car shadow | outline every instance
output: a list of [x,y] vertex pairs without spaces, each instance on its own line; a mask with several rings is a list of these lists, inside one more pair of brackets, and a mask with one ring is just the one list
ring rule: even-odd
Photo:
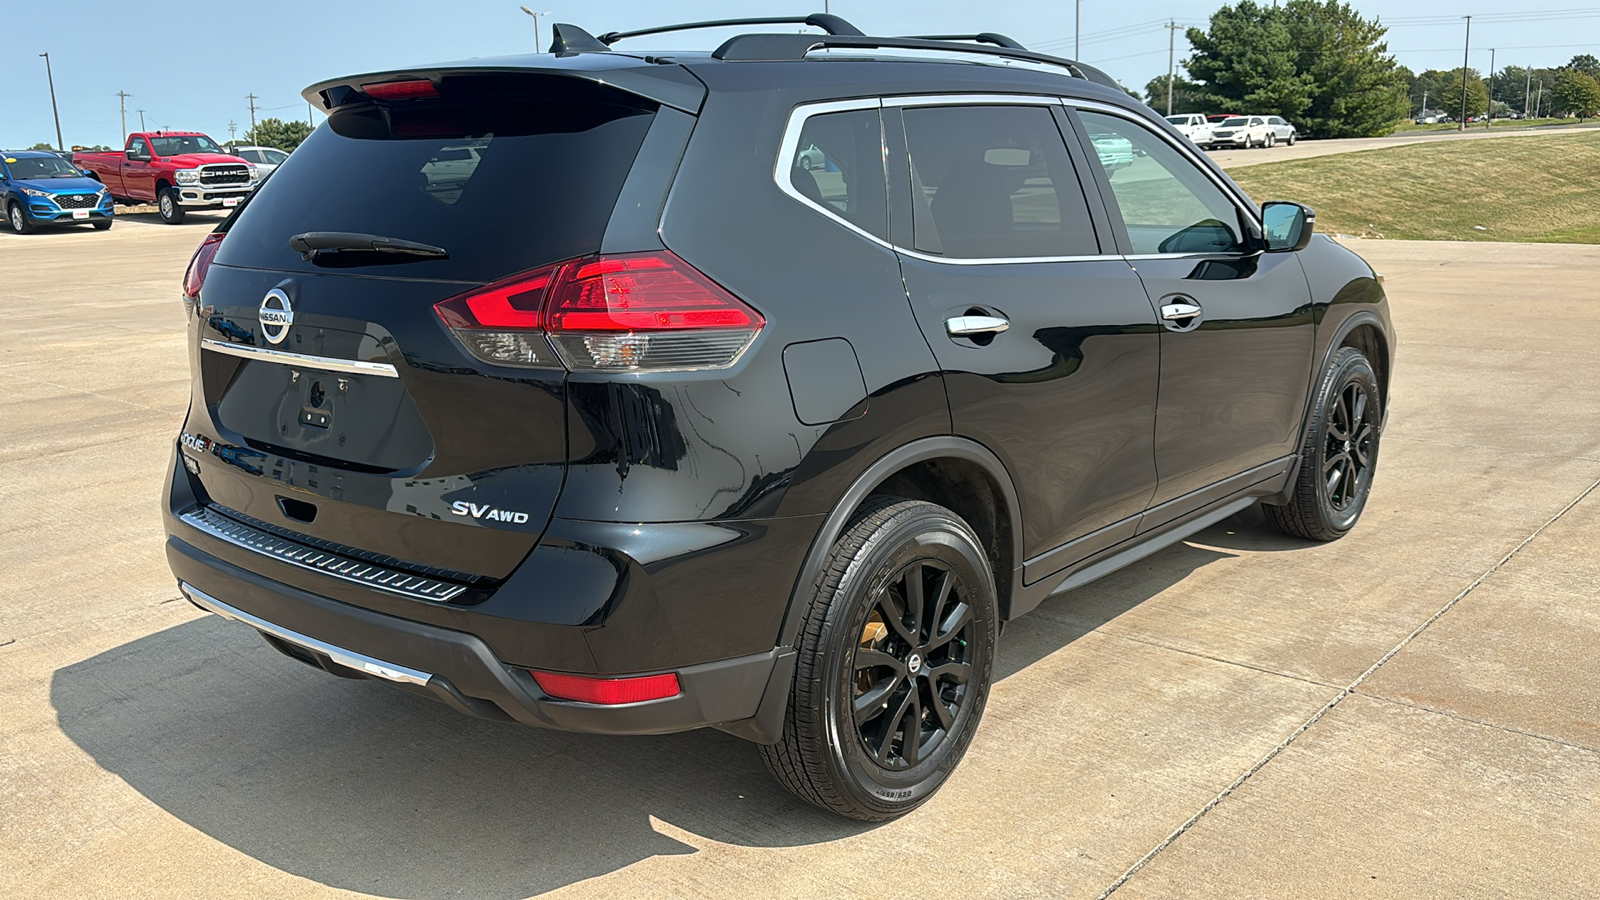
[[[231,210],[207,210],[205,211],[192,211],[187,213],[183,222],[170,227],[202,227],[211,228],[220,223]],[[153,211],[141,212],[118,210],[115,216],[116,220],[162,225],[166,224],[158,213]]]
[[[374,682],[334,678],[275,653],[247,628],[209,615],[140,639],[55,671],[50,692],[61,730],[100,765],[184,823],[274,868],[335,888],[399,898],[457,895],[498,900],[527,897],[620,869],[651,857],[695,853],[694,838],[750,847],[791,847],[840,840],[876,827],[835,817],[793,799],[768,776],[752,746],[713,729],[656,737],[611,737],[563,733],[467,718],[433,702]],[[996,679],[1013,676],[1229,553],[1207,545],[1206,533],[1149,557],[1149,563],[1045,602],[1040,614],[1010,623],[1001,642]]]

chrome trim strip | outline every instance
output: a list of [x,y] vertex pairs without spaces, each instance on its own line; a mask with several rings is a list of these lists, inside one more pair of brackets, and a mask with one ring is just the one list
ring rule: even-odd
[[896,245],[839,217],[837,212],[816,203],[799,192],[787,176],[806,120],[815,115],[888,106],[931,106],[958,103],[1033,105],[1061,105],[1061,98],[1030,95],[959,94],[899,97],[879,99],[862,99],[801,105],[792,112],[784,133],[774,171],[774,181],[782,193],[825,216],[831,221],[884,248],[922,261],[953,265],[992,265],[1123,260],[1122,254],[1114,254],[1013,258],[950,258],[928,254]]
[[179,518],[183,523],[216,539],[289,565],[373,589],[389,592],[411,599],[437,603],[450,601],[467,590],[466,586],[405,572],[298,543],[209,512],[203,508],[182,513]]
[[207,338],[201,341],[202,349],[239,357],[327,371],[372,375],[384,377],[399,378],[396,367],[389,364],[309,355],[214,340]]
[[308,636],[278,625],[228,605],[185,582],[179,581],[180,590],[195,604],[222,617],[242,622],[274,637],[329,657],[334,662],[356,671],[394,682],[427,686],[433,676],[424,672],[373,658]]

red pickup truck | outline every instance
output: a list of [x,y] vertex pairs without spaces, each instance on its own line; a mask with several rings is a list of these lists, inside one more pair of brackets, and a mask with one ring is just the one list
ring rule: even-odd
[[182,222],[187,209],[235,207],[252,191],[259,177],[254,166],[242,159],[225,153],[209,136],[195,132],[150,132],[130,134],[124,152],[80,152],[73,155],[73,162],[105,185],[118,203],[157,203],[162,220],[170,225]]

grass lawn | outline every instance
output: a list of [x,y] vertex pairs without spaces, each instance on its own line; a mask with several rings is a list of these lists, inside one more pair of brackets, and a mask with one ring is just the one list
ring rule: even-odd
[[1228,174],[1256,200],[1287,199],[1306,203],[1318,211],[1318,231],[1393,239],[1600,243],[1600,131],[1522,136],[1482,141],[1437,142],[1257,165],[1233,170]]
[[[1548,117],[1544,118],[1520,120],[1500,119],[1495,120],[1492,130],[1507,130],[1540,126],[1570,126],[1587,124],[1576,119]],[[1411,121],[1404,121],[1395,128],[1394,134],[1457,131],[1458,127],[1456,123],[1417,124]],[[1484,130],[1484,123],[1469,123],[1468,130]]]

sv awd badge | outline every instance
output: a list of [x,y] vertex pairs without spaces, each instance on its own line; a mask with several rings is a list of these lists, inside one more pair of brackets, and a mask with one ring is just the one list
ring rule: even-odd
[[456,515],[467,516],[477,519],[522,524],[529,522],[528,513],[493,508],[492,505],[470,503],[466,501],[456,501],[451,504],[451,512]]

